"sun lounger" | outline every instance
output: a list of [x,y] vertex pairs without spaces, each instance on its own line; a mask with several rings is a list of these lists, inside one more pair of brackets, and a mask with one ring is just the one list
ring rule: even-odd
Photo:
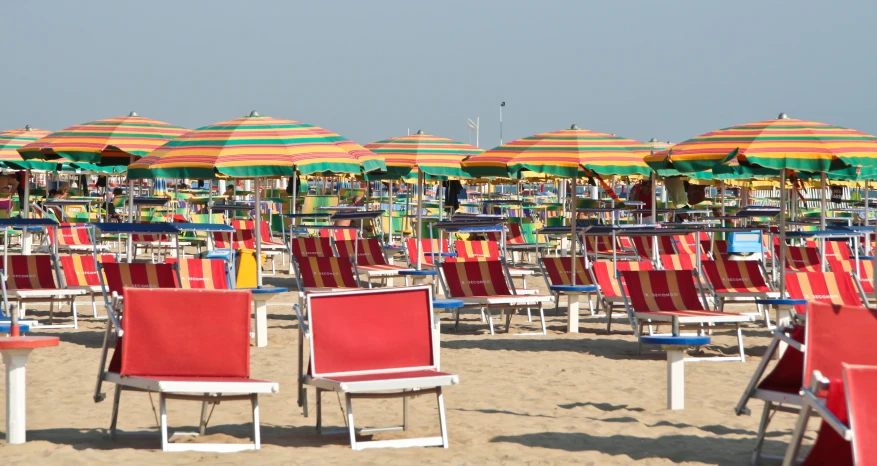
[[[387,278],[400,276],[400,272],[413,270],[409,267],[389,264],[379,240],[375,238],[370,238],[366,239],[336,241],[335,243],[339,258],[356,258],[356,269],[358,273],[365,273],[371,279],[376,277],[386,280]],[[368,287],[372,286],[370,279]]]
[[[835,465],[854,464],[851,445],[847,442],[852,436],[844,407],[844,364],[877,366],[877,352],[872,350],[872,342],[877,330],[877,311],[857,306],[844,306],[815,302],[808,307],[806,323],[806,344],[802,398],[803,404],[783,464],[790,465],[796,462],[802,438],[810,416],[814,410],[824,418],[816,442],[808,454],[804,465],[830,464]],[[873,397],[876,391],[871,391],[863,398],[871,404],[859,407],[873,419]],[[873,432],[869,432],[871,440],[865,449],[873,449]]]
[[224,290],[231,289],[227,261],[220,259],[209,259],[183,258],[179,263],[179,279],[182,289],[193,289]]
[[[654,238],[645,236],[633,236],[631,239],[634,248],[640,260],[654,260],[653,239]],[[673,238],[670,236],[663,235],[661,236],[657,236],[657,245],[659,255],[676,254]]]
[[[296,311],[299,319],[300,339],[308,338],[310,356],[307,373],[302,374],[302,363],[299,376],[302,383],[317,388],[317,429],[323,434],[323,392],[335,392],[343,395],[346,409],[346,428],[340,431],[349,435],[351,447],[355,450],[389,447],[438,446],[449,448],[442,388],[459,383],[459,376],[439,371],[436,352],[438,335],[432,312],[432,295],[428,286],[355,291],[307,295],[307,321],[297,306]],[[440,435],[432,437],[365,441],[357,440],[357,434],[408,429],[408,397],[435,394],[438,407]],[[354,416],[353,401],[377,398],[403,398],[402,423],[398,426],[375,428],[359,428]],[[302,396],[302,405],[307,406],[306,398]],[[305,355],[301,351],[300,362]]]
[[[439,248],[439,239],[433,239],[423,238],[420,243],[421,245],[421,266],[434,267],[435,263],[434,254],[443,254],[450,255],[449,250],[449,244],[447,239],[441,240],[441,248]],[[417,238],[407,238],[405,241],[408,262],[412,267],[416,267],[417,245]]]
[[[628,270],[653,270],[655,265],[650,261],[621,261],[614,263],[601,261],[592,263],[591,273],[598,288],[598,299],[602,305],[607,317],[607,332],[611,331],[612,313],[618,311],[623,313],[628,316],[624,303],[624,298],[622,290],[624,284],[619,282],[617,272]],[[634,320],[630,319],[631,328],[635,329],[636,325]]]
[[779,297],[779,293],[771,288],[766,279],[766,272],[759,261],[734,261],[721,258],[702,262],[702,268],[710,289],[714,297],[717,311],[722,311],[726,301],[730,299],[736,300],[741,299],[751,300],[756,299],[775,298]]
[[445,296],[462,300],[465,307],[487,309],[487,317],[491,334],[494,334],[493,321],[489,311],[495,308],[509,311],[506,317],[506,328],[509,329],[513,309],[538,306],[543,336],[547,332],[544,319],[544,304],[552,299],[551,295],[528,294],[521,295],[514,292],[511,283],[511,277],[506,274],[504,264],[499,260],[467,260],[449,259],[440,265],[440,269]]
[[[50,303],[50,324],[40,326],[46,328],[78,328],[78,317],[73,306],[74,297],[85,295],[85,291],[78,289],[64,289],[58,285],[61,281],[58,268],[52,255],[6,255],[0,265],[5,262],[2,275],[5,312],[9,312],[8,302],[13,301],[17,303],[22,319],[26,310],[20,304],[33,302]],[[54,303],[70,303],[73,320],[73,324],[54,324]]]
[[296,258],[313,257],[330,257],[336,255],[329,238],[317,237],[298,237],[290,239],[291,250],[292,256]]
[[576,278],[574,284],[572,278],[572,262],[570,257],[543,257],[538,261],[549,290],[554,294],[555,310],[557,310],[561,294],[585,294],[591,315],[595,314],[591,298],[591,294],[597,292],[597,287],[588,269],[582,256],[577,256],[576,267]]
[[686,360],[732,360],[745,361],[741,324],[752,321],[752,316],[740,314],[707,310],[705,304],[706,298],[692,271],[679,270],[675,271],[622,271],[621,276],[626,281],[625,306],[629,314],[636,322],[635,334],[637,338],[642,334],[644,325],[650,327],[655,323],[669,323],[672,327],[672,334],[676,336],[681,335],[681,326],[698,325],[699,332],[721,328],[729,328],[736,331],[740,356],[728,357],[690,358]]
[[[821,271],[821,264],[819,252],[815,247],[797,246],[786,246],[786,269],[804,272],[817,272]],[[780,257],[777,251],[776,257]]]
[[[125,288],[124,293],[124,310],[119,316],[114,309],[107,325],[94,400],[98,403],[106,397],[101,391],[103,381],[115,384],[110,434],[113,439],[116,435],[121,391],[157,392],[159,400],[161,443],[163,451],[200,451],[227,452],[260,449],[260,440],[258,395],[277,393],[279,384],[250,378],[250,332],[249,325],[252,299],[249,291],[170,290]],[[211,404],[215,407],[221,402],[250,400],[253,419],[252,444],[170,443],[166,406],[167,399],[201,401],[200,435],[205,433]],[[110,335],[117,334],[117,342],[108,366]]]
[[[95,248],[89,233],[90,227],[86,224],[64,223],[55,228],[47,229],[50,243],[57,248],[56,250],[62,252],[73,252],[92,253]],[[107,250],[107,246],[103,245],[97,245],[98,252]]]
[[834,272],[849,273],[853,275],[860,290],[869,300],[874,298],[875,293],[873,276],[874,266],[873,260],[859,260],[858,265],[854,260],[832,259],[828,259],[829,268]]
[[[848,273],[828,272],[787,272],[785,282],[788,295],[790,299],[814,301],[843,305],[862,306],[866,301],[857,288],[852,276]],[[806,312],[806,305],[795,305],[797,313],[802,314]]]
[[589,235],[583,235],[583,241],[586,253],[594,260],[605,259],[613,260],[613,253],[616,258],[627,260],[633,260],[638,257],[638,251],[625,249],[622,245],[620,239],[616,236],[614,244],[612,235],[601,236]]
[[[98,318],[97,313],[96,296],[103,296],[103,288],[101,284],[101,280],[98,274],[98,267],[93,255],[78,254],[76,255],[63,255],[58,257],[64,282],[64,288],[71,289],[83,290],[84,294],[92,299],[93,317]],[[103,262],[114,262],[114,256],[109,254],[105,254],[98,257]],[[74,312],[76,303],[73,300]]]
[[[476,260],[502,260],[502,254],[498,242],[490,240],[454,240],[454,251],[457,255],[457,259]],[[514,267],[507,267],[509,274],[512,278],[522,278],[522,287],[526,288],[526,277],[535,274],[532,270]]]

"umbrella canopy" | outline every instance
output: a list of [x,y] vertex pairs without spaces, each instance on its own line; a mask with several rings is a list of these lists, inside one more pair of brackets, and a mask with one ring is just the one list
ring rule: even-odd
[[385,168],[379,158],[359,145],[323,128],[296,121],[273,118],[252,112],[249,116],[205,126],[168,142],[145,157],[129,165],[129,178],[187,178],[204,179],[220,177],[250,178],[261,177],[292,176],[297,169],[300,174],[328,173],[354,173]]
[[466,177],[470,175],[461,169],[461,162],[466,157],[482,153],[483,150],[467,144],[449,139],[430,135],[418,130],[417,134],[387,139],[369,144],[365,147],[381,157],[387,165],[385,177],[390,178],[406,177],[415,167],[425,175],[444,177]]
[[608,134],[582,129],[573,124],[570,129],[540,134],[516,140],[490,150],[480,155],[471,157],[464,162],[464,168],[471,173],[483,176],[501,176],[501,169],[513,174],[525,170],[565,177],[572,177],[582,173],[582,168],[600,175],[639,175],[648,176],[650,169],[643,161],[643,157],[648,153],[649,148],[637,141]]
[[673,146],[669,151],[661,152],[645,157],[645,162],[655,169],[675,169],[681,172],[709,170],[736,157],[741,166],[756,166],[768,169],[788,169],[811,172],[825,172],[852,167],[862,166],[872,170],[877,164],[877,137],[851,129],[816,122],[794,119],[782,114],[777,119],[754,122],[710,132]]
[[17,150],[22,147],[48,135],[49,131],[32,128],[28,125],[23,128],[16,129],[0,132],[0,166],[22,170],[29,169],[55,170],[58,165],[56,162],[48,162],[43,160],[31,161],[25,161],[21,156]]
[[59,159],[102,165],[128,165],[132,158],[142,157],[166,142],[183,134],[189,130],[163,122],[142,117],[133,112],[129,116],[95,121],[75,126],[50,134],[17,150],[25,160],[34,159],[54,160]]

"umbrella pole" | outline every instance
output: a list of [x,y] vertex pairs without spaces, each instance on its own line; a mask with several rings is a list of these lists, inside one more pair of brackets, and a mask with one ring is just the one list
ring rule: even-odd
[[[128,223],[130,224],[134,222],[134,181],[128,176]],[[132,263],[134,259],[132,255],[134,251],[133,242],[133,236],[128,233],[126,241],[126,258],[128,263]],[[129,162],[133,163],[135,157],[131,156]],[[106,189],[110,189],[108,185]]]
[[263,283],[261,251],[262,251],[261,238],[261,208],[260,191],[259,187],[260,183],[260,178],[256,177],[254,180],[254,185],[255,189],[254,193],[255,215],[255,223],[254,234],[256,250],[256,261],[257,265],[256,269],[257,277],[257,288],[262,288]]
[[777,270],[777,265],[779,266],[778,270],[779,276],[779,289],[781,293],[781,298],[785,296],[785,287],[786,243],[786,214],[785,210],[786,186],[786,170],[782,168],[780,176],[780,204],[781,208],[779,230],[780,241],[779,254],[779,263],[774,265],[774,269]]
[[389,221],[388,232],[388,243],[392,243],[393,239],[393,213],[394,207],[393,200],[393,186],[394,180],[390,179],[388,185],[388,217]]
[[418,271],[422,270],[421,258],[422,252],[421,253],[422,244],[421,246],[422,236],[422,215],[423,193],[423,179],[424,175],[422,170],[418,170],[417,206],[416,219],[416,229],[417,227],[416,236],[417,240],[416,245],[416,257],[417,255],[416,268]]
[[[825,232],[826,226],[827,205],[826,192],[827,176],[825,171],[820,173],[820,230]],[[820,238],[820,256],[821,271],[826,271],[825,254],[825,246],[826,238]]]
[[23,192],[24,199],[20,200],[21,210],[21,218],[29,218],[30,208],[29,204],[30,188],[30,170],[26,170],[24,180],[24,194]]
[[[864,207],[864,226],[867,228],[869,224],[869,181],[865,180],[864,197],[865,202]],[[866,238],[865,242],[864,251],[866,256],[870,256],[871,232],[866,230]]]
[[[292,178],[289,180],[292,185],[292,193],[290,210],[291,214],[295,215],[297,212],[297,196],[299,187],[298,186],[298,172],[294,171]],[[296,225],[297,223],[295,217],[291,218],[291,225]]]
[[[577,188],[576,190],[578,166],[574,167],[574,174],[572,180],[571,208],[570,222],[571,234],[570,250],[571,252],[571,283],[575,285],[577,276],[576,267],[577,231],[576,232],[577,222],[577,205],[576,201],[577,193]],[[572,299],[579,299],[571,294],[568,303],[568,333],[579,333],[577,305],[572,306]]]

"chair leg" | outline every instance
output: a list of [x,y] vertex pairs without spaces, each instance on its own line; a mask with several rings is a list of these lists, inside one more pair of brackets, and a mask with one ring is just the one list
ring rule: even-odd
[[322,390],[318,388],[316,390],[316,412],[317,410],[316,418],[317,416],[316,425],[316,429],[318,433],[322,433]]
[[[202,402],[201,414],[199,424],[199,434],[202,436],[206,435],[206,428],[208,420],[209,409],[210,403],[206,400]],[[209,394],[205,393],[204,395],[206,396]]]
[[544,307],[542,303],[540,303],[539,308],[539,312],[540,320],[542,331],[542,335],[547,335],[547,330],[544,313]]
[[353,450],[357,450],[355,434],[354,417],[352,404],[352,400],[349,394],[345,394],[346,405],[347,409],[348,427],[351,445]]
[[409,396],[402,396],[403,404],[403,417],[402,430],[407,432],[409,424],[408,422],[409,416],[408,418],[409,410],[409,402],[408,404]]
[[91,297],[93,314],[93,318],[97,318],[98,317],[97,312],[96,298],[96,294],[92,293]]
[[168,451],[168,433],[167,420],[166,403],[166,399],[164,393],[159,394],[160,416],[160,423],[161,437],[162,451]]
[[591,316],[596,316],[597,313],[594,307],[592,299],[591,293],[587,293],[586,296],[588,303],[589,312]]
[[773,403],[769,401],[766,401],[760,422],[757,434],[755,447],[754,448],[751,459],[751,464],[756,465],[760,458],[767,427],[771,418],[770,413]]
[[116,435],[118,415],[120,402],[120,398],[122,390],[121,385],[116,385],[114,393],[114,397],[112,410],[110,430],[110,437],[112,440],[116,440]]
[[74,299],[76,298],[72,298],[71,301],[71,311],[73,319],[73,327],[74,329],[78,329],[78,316],[76,311],[74,307]]
[[261,442],[260,433],[260,424],[259,403],[257,394],[253,394],[251,397],[251,403],[253,415],[253,435],[254,449],[259,451]]
[[743,340],[742,329],[739,323],[736,325],[738,344],[740,354],[740,358],[741,362],[745,362],[745,356]]
[[[487,308],[487,319],[489,326],[491,336],[495,334],[494,329],[492,317],[490,310],[490,308]],[[484,316],[484,308],[482,308],[482,319]]]
[[811,415],[812,408],[805,402],[801,408],[800,413],[792,434],[792,439],[790,440],[784,457],[783,466],[789,466],[795,463],[798,457],[802,439]]
[[446,420],[443,396],[441,387],[438,387],[437,392],[437,399],[440,422],[440,426],[442,441],[442,445],[445,449],[449,448]]

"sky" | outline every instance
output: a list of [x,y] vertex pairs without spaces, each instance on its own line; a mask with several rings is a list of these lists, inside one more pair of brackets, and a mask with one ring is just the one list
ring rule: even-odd
[[489,149],[500,142],[499,104],[505,100],[502,129],[504,142],[572,125],[640,140],[682,141],[714,129],[775,117],[782,111],[795,118],[820,121],[877,134],[877,0],[718,1],[702,0],[506,1],[205,1],[44,0],[4,2],[0,10],[0,49],[5,67],[0,74],[0,131],[29,125],[50,130],[137,111],[140,115],[191,128],[239,117],[252,111],[321,126],[363,144],[418,131],[475,143],[465,121],[480,117],[480,146]]

